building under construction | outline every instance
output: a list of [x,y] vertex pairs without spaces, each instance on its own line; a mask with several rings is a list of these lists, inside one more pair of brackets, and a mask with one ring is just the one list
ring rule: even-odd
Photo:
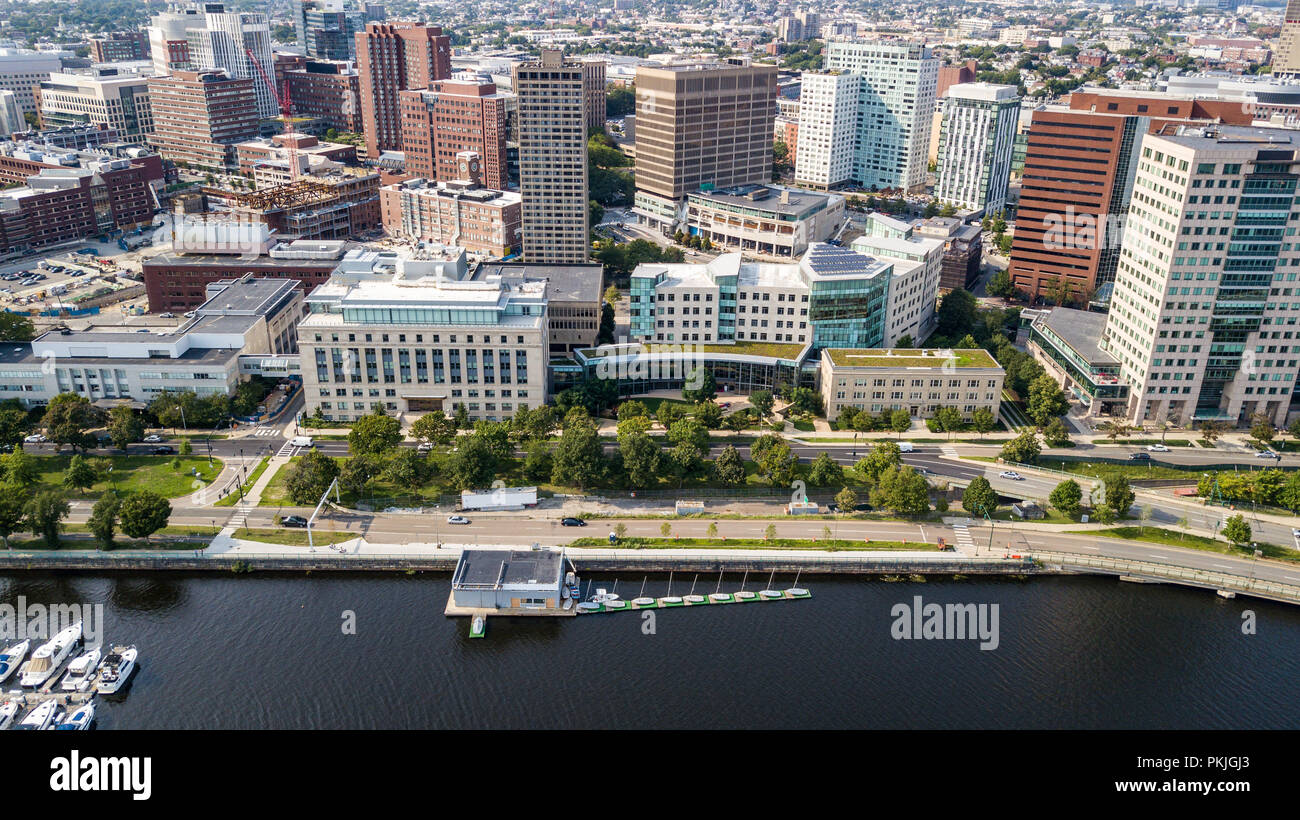
[[257,191],[238,191],[208,187],[202,188],[208,211],[233,214],[236,218],[261,222],[277,234],[305,239],[346,239],[381,226],[379,175],[375,173],[343,174],[305,178]]

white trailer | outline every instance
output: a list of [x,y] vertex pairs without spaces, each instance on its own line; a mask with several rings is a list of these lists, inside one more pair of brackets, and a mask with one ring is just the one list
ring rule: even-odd
[[508,488],[504,487],[495,487],[487,490],[462,490],[461,509],[467,511],[520,510],[537,505],[537,487]]

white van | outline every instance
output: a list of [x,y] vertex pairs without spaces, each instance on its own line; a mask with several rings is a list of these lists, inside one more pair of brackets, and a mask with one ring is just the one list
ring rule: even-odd
[[909,442],[899,442],[899,448],[900,452],[905,453],[909,453],[913,452],[913,444]]
[[309,436],[296,436],[290,440],[290,446],[298,448],[309,448],[313,446],[313,439]]

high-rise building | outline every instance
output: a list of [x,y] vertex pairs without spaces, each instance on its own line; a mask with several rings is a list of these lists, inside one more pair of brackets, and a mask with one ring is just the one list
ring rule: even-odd
[[40,83],[37,91],[43,124],[48,128],[92,124],[114,129],[123,139],[136,139],[152,133],[154,125],[148,85],[149,77],[111,68],[102,68],[52,73]]
[[687,195],[699,191],[771,182],[773,133],[777,94],[775,65],[755,65],[739,59],[727,62],[638,67],[636,77],[636,208],[639,220],[671,234],[684,225],[683,205]]
[[1300,76],[1300,0],[1288,0],[1284,13],[1279,42],[1273,56],[1272,76],[1288,78]]
[[273,118],[279,115],[279,105],[273,89],[262,79],[263,71],[269,79],[273,71],[273,58],[268,20],[264,14],[247,12],[227,12],[223,4],[209,2],[202,5],[203,14],[201,27],[190,27],[186,29],[191,65],[198,71],[224,69],[232,79],[251,79],[258,117]]
[[1293,404],[1300,372],[1300,298],[1296,283],[1300,262],[1300,245],[1285,241],[1300,211],[1295,199],[1300,178],[1300,138],[1291,130],[1211,125],[1201,127],[1166,125],[1142,137],[1115,286],[1101,348],[1120,362],[1120,378],[1130,386],[1126,415],[1132,422],[1177,418],[1182,425],[1212,418],[1242,424],[1258,412],[1282,427]]
[[360,77],[363,119],[368,157],[377,158],[382,151],[403,150],[401,120],[398,101],[398,91],[406,89],[422,89],[451,76],[451,52],[450,37],[442,32],[441,27],[414,22],[370,23],[356,35],[357,66]]
[[17,101],[17,96],[14,91],[0,90],[0,138],[8,138],[16,133],[26,131],[28,126]]
[[518,193],[500,191],[483,185],[478,155],[470,150],[458,155],[458,171],[455,177],[435,184],[425,179],[414,179],[384,187],[380,192],[382,220],[387,234],[423,241],[463,247],[469,251],[503,258],[519,248],[522,199]]
[[[931,121],[935,105],[939,62],[925,45],[870,41],[831,41],[826,44],[826,65],[828,70],[848,73],[860,78],[856,94],[857,104],[854,124],[853,181],[861,187],[913,191],[922,189],[926,182]],[[801,106],[801,122],[809,121]],[[796,170],[797,177],[806,178]]]
[[1009,268],[1015,286],[1033,299],[1041,297],[1055,301],[1089,302],[1105,284],[1114,280],[1125,213],[1128,209],[1138,146],[1144,132],[1170,122],[1223,122],[1249,125],[1252,116],[1241,105],[1163,96],[1103,91],[1072,94],[1069,108],[1054,105],[1034,111],[1027,137],[1024,168]]
[[34,91],[42,81],[48,79],[51,73],[62,71],[62,61],[59,52],[41,52],[22,49],[0,48],[0,89],[14,91],[17,105],[23,113],[35,113],[38,109]]
[[296,116],[318,120],[330,127],[345,131],[359,133],[363,130],[360,90],[360,75],[348,62],[307,61],[301,69],[285,71],[284,77],[289,95]]
[[427,89],[398,91],[406,172],[430,181],[459,179],[461,152],[472,151],[478,155],[481,179],[488,188],[503,190],[508,187],[506,151],[506,94],[497,91],[495,84],[484,79],[435,80]]
[[191,70],[189,43],[186,32],[187,28],[200,28],[203,23],[199,8],[175,5],[168,10],[155,15],[146,29],[149,46],[149,51],[155,74],[164,75],[174,70]]
[[589,255],[588,202],[588,175],[584,99],[584,70],[581,63],[565,59],[561,50],[542,48],[540,60],[514,65],[513,84],[518,106],[518,133],[523,250],[524,262],[558,264],[585,264]]
[[1019,120],[1020,100],[1015,86],[983,83],[970,83],[951,86],[944,101],[938,154],[935,196],[940,202],[950,203],[958,208],[992,214],[1002,211],[1005,207],[1010,176],[1012,151]]
[[806,72],[802,74],[798,147],[794,153],[796,184],[812,188],[829,189],[848,184],[854,179],[855,145],[858,138],[858,98],[862,90],[861,77],[852,74]]
[[145,30],[114,32],[107,35],[89,38],[90,56],[95,63],[105,63],[135,61],[149,59],[149,46]]
[[584,99],[586,126],[589,130],[603,130],[605,125],[607,104],[607,91],[606,64],[605,60],[585,59],[582,63],[584,71]]
[[251,79],[232,79],[225,71],[178,71],[169,76],[149,78],[148,87],[155,126],[148,143],[167,159],[205,168],[223,168],[234,166],[234,145],[251,139],[258,135],[258,115]]
[[308,57],[324,60],[354,60],[356,55],[356,34],[364,29],[366,19],[365,12],[342,0],[294,0],[293,10],[294,22],[298,45]]

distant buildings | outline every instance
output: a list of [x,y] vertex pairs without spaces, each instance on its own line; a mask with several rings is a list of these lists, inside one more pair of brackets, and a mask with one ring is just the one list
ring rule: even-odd
[[1283,15],[1283,22],[1279,42],[1273,56],[1272,75],[1281,78],[1292,78],[1300,76],[1300,0],[1288,0]]
[[540,60],[514,65],[513,86],[518,105],[518,137],[524,262],[542,264],[584,264],[589,257],[587,144],[584,81],[585,70],[580,62],[565,59],[560,50],[543,48]]
[[357,67],[360,77],[363,125],[368,158],[378,158],[383,151],[404,150],[398,91],[406,89],[421,89],[430,87],[435,81],[450,79],[450,37],[442,32],[442,28],[421,23],[398,22],[394,23],[368,23],[363,31],[356,35]]
[[149,46],[149,57],[156,75],[165,75],[174,70],[192,70],[189,41],[186,32],[188,28],[202,26],[202,19],[198,7],[174,7],[155,15],[146,30]]
[[106,67],[94,69],[51,73],[37,88],[42,125],[48,128],[90,125],[100,126],[114,130],[123,138],[140,138],[153,133],[154,123],[148,76]]
[[419,177],[380,189],[381,211],[385,230],[389,235],[438,244],[460,246],[471,252],[500,257],[516,252],[520,246],[521,222],[521,195],[515,192],[505,192],[482,185],[477,155],[473,152],[463,152],[459,158],[460,171],[453,177],[436,183]]
[[364,127],[363,122],[359,72],[349,64],[341,62],[306,61],[303,68],[288,70],[283,74],[295,116],[316,120],[325,126],[352,133],[361,133]]
[[352,7],[344,0],[292,0],[292,12],[298,45],[308,57],[324,60],[354,60],[356,56],[356,34],[364,29],[366,19],[364,10]]
[[274,90],[262,79],[263,71],[269,79],[273,71],[273,56],[270,44],[270,28],[266,15],[252,12],[228,12],[221,2],[205,2],[202,6],[202,22],[185,29],[191,66],[198,71],[224,69],[232,79],[246,79],[252,83],[251,90],[255,98],[255,109],[259,118],[273,118],[279,114],[279,107]]
[[38,112],[34,89],[43,81],[49,79],[50,74],[62,71],[61,52],[45,52],[8,48],[0,48],[0,89],[14,91],[17,106],[23,114]]
[[955,205],[957,209],[995,214],[1005,209],[1010,176],[1012,152],[1020,114],[1020,99],[1015,86],[968,83],[952,86],[943,100],[942,123],[936,170],[935,196],[940,202]]
[[107,63],[137,61],[151,59],[146,31],[142,30],[131,31],[115,32],[99,37],[92,37],[88,40],[93,63]]
[[154,131],[149,137],[149,144],[163,156],[175,162],[202,168],[223,169],[235,165],[234,145],[255,138],[258,133],[258,113],[250,79],[233,79],[224,71],[176,71],[170,76],[149,78],[148,85],[155,125]]

